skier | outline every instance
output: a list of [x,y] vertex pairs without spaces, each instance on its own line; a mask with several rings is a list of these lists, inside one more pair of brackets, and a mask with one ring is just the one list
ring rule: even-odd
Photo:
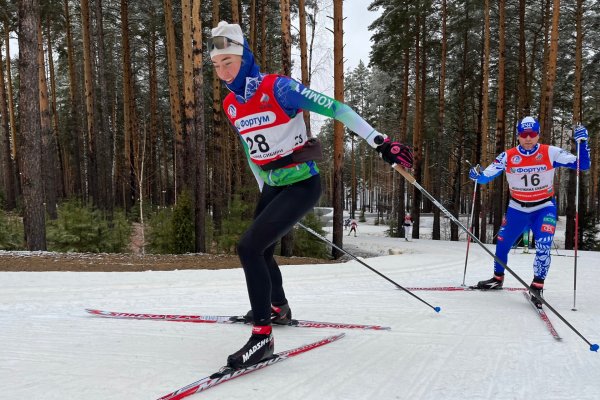
[[351,220],[352,219],[348,218],[344,221],[344,230],[347,230],[350,224]]
[[358,236],[357,235],[357,225],[358,225],[356,220],[355,219],[351,219],[350,224],[350,230],[347,236],[350,236],[351,233],[354,232],[354,237]]
[[[540,309],[543,303],[536,297],[542,297],[544,284],[550,266],[551,258],[550,252],[555,231],[557,215],[554,197],[554,168],[559,167],[576,168],[577,157],[558,147],[538,143],[539,139],[539,122],[529,115],[517,124],[517,130],[519,145],[498,155],[492,164],[480,174],[475,167],[470,169],[469,177],[480,184],[485,184],[497,177],[505,170],[510,193],[510,201],[497,238],[496,256],[505,263],[510,250],[525,228],[531,229],[535,240],[536,255],[533,266],[533,280],[530,286],[531,301]],[[580,169],[585,170],[590,169],[590,155],[587,143],[588,133],[584,126],[580,125],[574,129],[574,138],[578,143],[580,155]],[[495,261],[494,266],[494,275],[491,279],[478,282],[476,289],[501,289],[503,284],[505,269]]]
[[271,356],[274,350],[271,324],[288,324],[292,314],[283,289],[281,272],[273,256],[276,242],[316,205],[321,193],[319,170],[315,162],[321,155],[319,142],[308,137],[302,110],[312,111],[340,121],[374,147],[386,163],[401,165],[406,168],[412,168],[412,153],[409,147],[392,140],[374,129],[348,106],[311,89],[288,77],[261,73],[239,25],[221,21],[213,30],[208,44],[213,67],[230,92],[223,101],[223,108],[230,122],[239,134],[249,164],[261,192],[252,223],[240,240],[237,249],[244,270],[251,308],[246,317],[253,325],[251,337],[241,349],[227,357],[227,367],[239,368],[254,364]]
[[530,229],[528,228],[527,228],[523,231],[522,235],[523,247],[523,253],[529,253],[529,233]]
[[408,238],[412,236],[412,233],[413,221],[411,216],[410,213],[406,213],[403,224],[405,232],[405,240],[408,241],[410,240]]

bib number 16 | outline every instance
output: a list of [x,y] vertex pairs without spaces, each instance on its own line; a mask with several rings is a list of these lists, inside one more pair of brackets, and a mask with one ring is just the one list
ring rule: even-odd
[[539,174],[533,174],[530,176],[526,174],[527,175],[523,175],[520,179],[524,181],[524,183],[525,187],[532,186],[537,186],[541,183],[540,182]]

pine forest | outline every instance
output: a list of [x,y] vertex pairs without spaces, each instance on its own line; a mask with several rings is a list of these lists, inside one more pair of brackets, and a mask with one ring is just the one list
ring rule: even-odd
[[[143,230],[149,253],[234,253],[236,240],[251,220],[259,192],[236,131],[227,120],[221,104],[228,91],[216,75],[206,45],[212,29],[222,20],[240,24],[262,72],[288,75],[308,86],[320,76],[333,90],[327,95],[350,106],[377,130],[412,147],[415,162],[410,174],[455,217],[474,213],[473,233],[484,243],[494,243],[509,197],[504,177],[475,189],[469,174],[470,166],[488,166],[499,153],[518,144],[514,129],[521,118],[530,115],[540,120],[540,143],[558,146],[576,155],[573,128],[581,123],[588,129],[591,167],[588,171],[557,169],[554,183],[559,217],[566,219],[565,249],[576,247],[576,222],[580,249],[600,250],[600,187],[600,0],[563,0],[364,0],[364,12],[380,13],[368,29],[373,43],[368,59],[353,68],[344,67],[345,35],[353,26],[344,18],[343,0],[0,0],[0,250],[124,252],[134,223]],[[445,231],[446,218],[440,208],[386,164],[366,142],[333,119],[315,119],[306,112],[308,130],[322,142],[324,158],[318,162],[323,184],[319,206],[333,208],[333,242],[342,246],[344,211],[357,219],[370,212],[395,235],[400,235],[403,216],[409,210],[414,220],[413,238],[426,238],[419,229],[422,214],[433,215],[432,240],[464,240],[465,236],[454,223]],[[336,251],[309,255],[302,232],[292,232],[281,239],[280,255],[342,256]],[[317,217],[306,223],[319,228]]]

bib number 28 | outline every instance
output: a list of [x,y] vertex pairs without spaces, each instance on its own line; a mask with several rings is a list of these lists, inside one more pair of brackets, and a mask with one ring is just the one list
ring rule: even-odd
[[258,152],[264,153],[269,152],[270,148],[268,144],[264,135],[258,134],[253,137],[254,138],[246,137],[245,139],[248,144],[250,154],[255,154]]

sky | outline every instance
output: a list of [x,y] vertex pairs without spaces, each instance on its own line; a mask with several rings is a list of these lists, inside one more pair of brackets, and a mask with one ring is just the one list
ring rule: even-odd
[[[367,28],[382,12],[369,12],[367,8],[371,1],[359,0],[345,0],[344,5],[344,46],[345,71],[356,68],[361,60],[367,66],[369,62],[369,54],[372,43],[370,39],[373,33]],[[333,8],[330,1],[319,14],[312,68],[313,72],[311,83],[311,88],[333,97],[333,34],[325,28],[333,29],[332,19],[333,13]],[[300,73],[299,48],[293,48],[294,68],[292,75],[295,79],[300,79]],[[293,21],[292,25],[297,25],[297,21]]]
[[344,38],[346,45],[344,49],[344,54],[347,59],[346,68],[355,68],[361,59],[367,65],[369,62],[369,54],[372,44],[370,39],[373,33],[368,30],[368,26],[377,18],[381,15],[381,11],[372,12],[368,11],[367,7],[370,1],[364,0],[346,0],[344,3],[344,15],[346,19],[344,22]]
[[[392,330],[378,331],[273,327],[276,353],[343,332],[345,338],[188,398],[194,399],[335,400],[504,400],[527,399],[562,400],[596,400],[600,398],[600,354],[590,351],[587,344],[550,311],[548,316],[562,340],[555,340],[521,291],[444,291],[412,290],[413,294],[441,310],[440,314],[355,261],[329,264],[282,266],[285,291],[295,319],[388,326]],[[0,373],[3,399],[34,399],[139,400],[155,399],[214,372],[225,363],[226,357],[244,344],[252,332],[250,326],[98,318],[85,313],[85,307],[119,312],[206,315],[244,315],[249,306],[243,271],[239,268],[222,270],[191,270],[126,272],[0,272]],[[466,242],[435,241],[423,238],[431,234],[432,218],[422,217],[421,239],[404,240],[385,236],[386,225],[373,225],[374,215],[367,215],[367,223],[359,222],[357,237],[344,235],[344,247],[355,254],[375,254],[363,261],[405,288],[460,286],[465,269]],[[565,218],[560,219],[557,228],[558,249],[553,251],[552,265],[545,287],[545,299],[591,343],[600,343],[600,292],[597,287],[600,252],[578,251],[577,311],[572,311],[574,266],[573,251],[563,250]],[[466,284],[491,277],[494,261],[479,245],[470,244]],[[508,265],[527,282],[531,280],[534,255],[518,248],[510,252]],[[505,288],[523,288],[514,277],[507,274]],[[443,235],[450,233],[445,218]],[[30,253],[18,252],[19,257],[31,257]]]

